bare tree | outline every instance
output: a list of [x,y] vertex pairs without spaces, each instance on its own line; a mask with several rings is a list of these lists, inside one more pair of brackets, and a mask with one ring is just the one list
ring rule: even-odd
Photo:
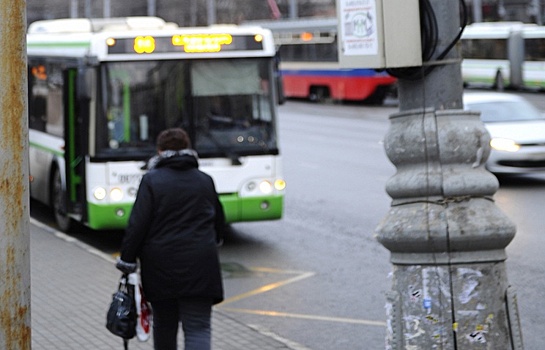
[[[105,2],[101,0],[27,0],[27,19],[29,23],[42,19],[67,18],[71,16],[71,6],[74,2],[77,6],[74,12],[80,17],[88,16],[94,18],[103,16]],[[182,26],[207,25],[207,2],[202,0],[155,0],[156,15],[168,21],[177,23]],[[272,18],[272,12],[268,0],[215,0],[217,23],[231,23],[236,24],[250,20],[268,19]],[[288,17],[290,1],[297,1],[299,16],[305,16],[322,15],[327,12],[334,14],[335,4],[334,0],[275,0],[283,16]],[[107,2],[110,7],[109,13],[111,17],[140,16],[146,16],[148,0],[116,0]]]

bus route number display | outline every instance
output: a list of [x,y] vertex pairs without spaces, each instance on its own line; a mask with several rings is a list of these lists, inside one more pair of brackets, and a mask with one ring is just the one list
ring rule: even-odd
[[166,37],[140,36],[132,38],[111,38],[107,39],[106,43],[108,47],[108,54],[136,54],[171,53],[209,53],[225,51],[259,51],[263,50],[263,38],[260,34],[254,35],[234,35],[222,33],[216,34],[177,34]]

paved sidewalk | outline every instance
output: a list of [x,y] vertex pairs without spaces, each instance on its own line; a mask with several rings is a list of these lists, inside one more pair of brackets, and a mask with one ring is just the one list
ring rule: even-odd
[[[120,273],[115,269],[113,259],[81,242],[54,230],[31,219],[30,232],[31,260],[31,308],[32,348],[38,350],[80,350],[87,349],[100,350],[123,349],[122,340],[110,333],[105,327],[105,315],[113,293],[117,287]],[[243,324],[216,309],[213,314],[213,350],[257,350],[306,349],[301,346]],[[153,341],[140,342],[135,338],[130,341],[129,349],[153,349]],[[179,342],[181,350],[183,342]]]

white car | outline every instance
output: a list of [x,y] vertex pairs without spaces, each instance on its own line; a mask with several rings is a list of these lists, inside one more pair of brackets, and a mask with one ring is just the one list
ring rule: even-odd
[[524,98],[513,94],[488,92],[465,93],[463,99],[465,110],[480,111],[482,120],[491,137],[491,153],[485,167],[491,172],[497,174],[520,174],[536,172],[545,172],[545,115]]

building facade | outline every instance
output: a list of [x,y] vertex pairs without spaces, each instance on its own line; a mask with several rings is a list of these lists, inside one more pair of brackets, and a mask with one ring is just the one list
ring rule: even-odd
[[[245,21],[278,18],[309,17],[328,17],[335,16],[335,0],[27,0],[27,13],[28,23],[42,19],[47,19],[77,17],[87,17],[92,18],[155,15],[183,26],[205,25],[211,23],[239,23]],[[495,21],[521,21],[541,24],[545,24],[545,0],[465,0],[468,9],[470,22]]]
[[470,16],[470,22],[497,21],[519,21],[531,23],[536,23],[542,25],[545,23],[545,0],[466,0]]
[[174,22],[182,26],[206,25],[211,22],[216,23],[239,23],[244,21],[253,20],[271,19],[276,17],[287,18],[295,12],[299,17],[335,16],[335,0],[27,0],[27,13],[28,23],[43,19],[78,17],[86,17],[93,18],[155,15],[161,17],[170,22]]

